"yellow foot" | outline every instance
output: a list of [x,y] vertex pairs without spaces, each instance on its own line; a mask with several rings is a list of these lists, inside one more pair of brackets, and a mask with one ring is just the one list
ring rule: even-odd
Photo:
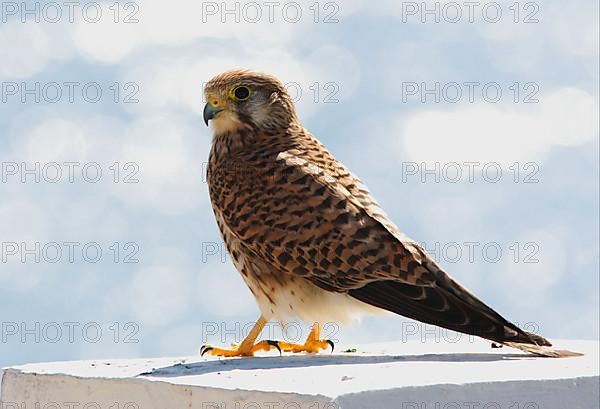
[[235,347],[232,349],[225,349],[213,347],[209,345],[204,345],[200,350],[200,356],[207,354],[212,356],[227,357],[243,357],[254,356],[254,353],[262,351],[267,352],[275,349],[279,351],[280,355],[284,352],[301,353],[299,352],[313,353],[317,353],[330,347],[333,353],[335,345],[331,340],[312,340],[308,341],[304,344],[295,344],[281,341],[265,340],[257,343],[250,348]]
[[269,341],[271,342],[275,342],[280,350],[286,352],[298,353],[302,352],[311,353],[317,353],[325,349],[331,348],[331,353],[333,353],[335,345],[331,340],[318,340],[308,340],[303,344],[296,344],[279,341]]
[[217,348],[207,345],[202,346],[200,350],[200,355],[202,356],[206,354],[214,356],[227,357],[243,357],[254,356],[254,352],[265,351],[267,352],[273,349],[277,349],[281,355],[281,350],[276,341],[264,340],[266,341],[261,341],[247,349],[243,344],[238,347],[234,345],[234,349],[225,349]]
[[320,339],[320,328],[318,323],[313,324],[308,337],[304,344],[296,344],[280,341],[264,340],[254,344],[260,332],[267,322],[265,318],[261,316],[244,341],[238,346],[234,344],[232,349],[226,349],[216,348],[209,345],[204,345],[200,350],[200,355],[208,354],[213,356],[228,357],[234,357],[253,356],[255,352],[263,351],[267,352],[277,348],[281,356],[282,351],[297,353],[301,352],[312,353],[317,353],[324,349],[331,347],[331,352],[334,352],[334,343],[328,339],[324,340]]

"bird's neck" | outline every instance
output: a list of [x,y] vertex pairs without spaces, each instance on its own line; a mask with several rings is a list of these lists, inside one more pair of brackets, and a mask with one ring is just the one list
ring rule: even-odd
[[300,123],[295,123],[284,129],[276,130],[264,130],[254,129],[247,127],[219,133],[215,132],[213,136],[211,154],[211,158],[217,161],[233,159],[242,154],[254,152],[280,152],[294,147],[299,144],[300,139],[308,135]]
[[253,143],[256,138],[256,133],[249,130],[239,128],[235,130],[217,133],[213,134],[211,154],[211,158],[218,161],[233,157],[247,149]]

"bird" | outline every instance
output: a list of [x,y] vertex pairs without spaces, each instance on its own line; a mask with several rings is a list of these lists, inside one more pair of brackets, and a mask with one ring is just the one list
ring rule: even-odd
[[[316,353],[334,347],[332,340],[321,339],[322,324],[329,322],[346,322],[363,313],[386,311],[429,324],[490,340],[493,346],[509,346],[540,356],[557,357],[578,355],[573,352],[553,349],[551,343],[543,337],[523,330],[503,317],[448,274],[421,245],[404,234],[389,218],[364,184],[328,151],[300,122],[293,102],[284,85],[272,74],[245,69],[234,69],[219,74],[205,84],[203,119],[207,126],[211,124],[213,133],[207,168],[208,190],[217,225],[232,261],[255,298],[260,311],[260,317],[243,341],[229,349],[203,345],[200,353],[222,357],[242,357],[265,351]],[[312,325],[306,341],[300,344],[271,340],[257,341],[264,326],[271,320],[283,322],[289,319],[299,319]]]

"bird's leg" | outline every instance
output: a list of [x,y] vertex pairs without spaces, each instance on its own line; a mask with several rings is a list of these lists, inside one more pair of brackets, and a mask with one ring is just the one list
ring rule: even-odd
[[243,341],[234,349],[225,349],[217,348],[207,345],[202,346],[200,352],[201,356],[205,354],[216,356],[230,357],[247,356],[253,356],[255,352],[262,351],[268,351],[272,349],[278,349],[281,353],[281,351],[275,341],[262,341],[256,344],[254,344],[267,322],[267,320],[261,315],[258,320]]
[[320,327],[318,323],[314,323],[308,336],[304,344],[296,344],[279,341],[275,341],[278,347],[281,351],[297,353],[301,352],[316,353],[323,349],[331,348],[332,353],[334,349],[334,343],[330,340],[326,340],[320,339]]

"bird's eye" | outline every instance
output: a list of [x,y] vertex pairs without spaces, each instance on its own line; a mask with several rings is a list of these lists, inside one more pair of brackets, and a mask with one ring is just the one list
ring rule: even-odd
[[233,94],[237,100],[242,101],[248,99],[251,93],[249,88],[245,86],[238,86],[233,90]]

